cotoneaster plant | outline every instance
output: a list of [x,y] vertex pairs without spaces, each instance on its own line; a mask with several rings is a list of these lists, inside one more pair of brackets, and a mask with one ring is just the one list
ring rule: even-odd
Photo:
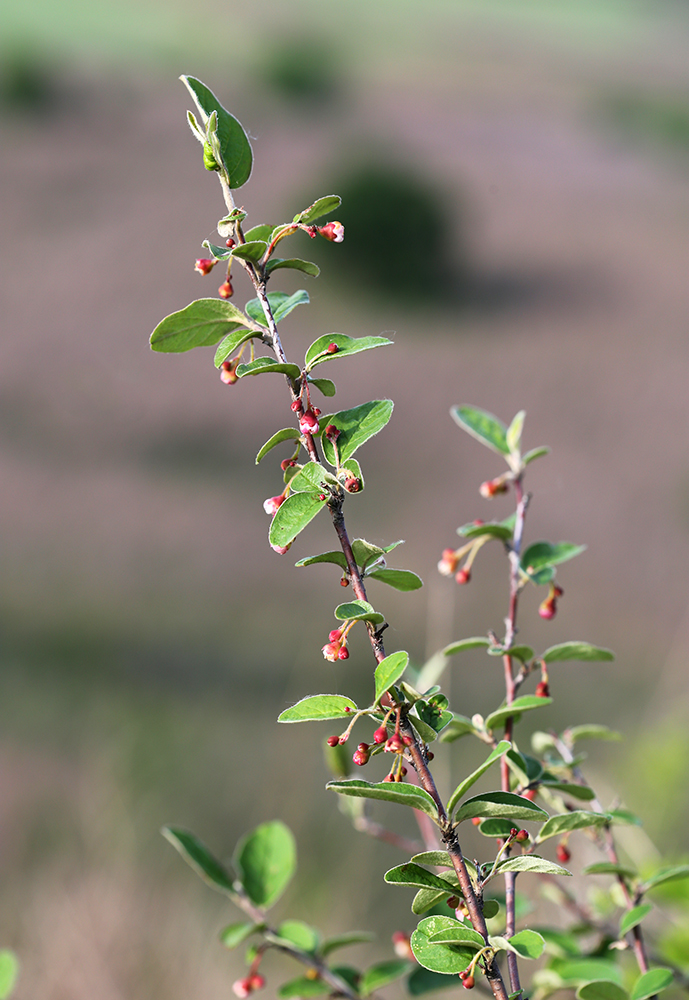
[[[348,658],[351,630],[366,630],[372,653],[371,663],[352,663],[353,669],[371,673],[370,697],[363,707],[341,693],[307,695],[280,714],[279,723],[328,722],[331,731],[325,746],[335,777],[326,787],[341,797],[356,829],[391,843],[412,856],[384,874],[387,884],[415,890],[411,907],[416,929],[393,933],[394,957],[362,969],[334,962],[335,952],[371,937],[356,931],[325,939],[301,919],[272,922],[268,914],[293,876],[297,859],[293,837],[281,820],[268,820],[239,841],[228,864],[221,862],[194,834],[170,825],[162,832],[202,878],[232,901],[244,917],[221,930],[221,942],[230,949],[248,942],[247,973],[233,984],[235,994],[243,998],[266,985],[261,963],[267,951],[281,952],[302,967],[277,987],[278,997],[344,996],[356,1000],[399,980],[412,996],[443,988],[481,988],[500,1000],[570,991],[581,1000],[644,1000],[671,986],[687,986],[680,969],[662,961],[662,930],[656,916],[656,889],[689,876],[689,864],[641,872],[617,851],[615,827],[640,821],[618,803],[602,804],[582,772],[581,740],[618,738],[603,725],[576,725],[558,733],[542,729],[526,747],[515,732],[523,714],[546,711],[561,664],[613,660],[610,650],[582,641],[563,642],[538,651],[518,638],[517,621],[521,595],[527,587],[545,588],[538,614],[552,620],[564,591],[555,580],[557,568],[583,551],[584,545],[527,539],[526,524],[530,498],[524,484],[529,465],[548,453],[544,446],[522,452],[523,411],[507,425],[476,406],[453,406],[455,424],[496,454],[496,476],[479,487],[483,499],[511,492],[517,509],[506,520],[472,520],[458,528],[460,545],[443,550],[438,571],[465,586],[483,545],[496,544],[504,551],[509,587],[504,631],[460,639],[415,669],[404,650],[385,650],[386,614],[370,603],[366,586],[372,580],[406,592],[423,586],[416,573],[387,565],[399,541],[380,546],[348,534],[344,505],[365,487],[358,451],[391,420],[393,401],[381,398],[323,414],[317,401],[335,397],[336,386],[319,368],[363,351],[391,345],[386,337],[326,333],[310,345],[303,360],[290,357],[278,331],[280,321],[309,299],[307,292],[267,291],[283,268],[318,277],[316,264],[287,254],[287,240],[299,231],[338,244],[345,234],[335,215],[340,204],[338,195],[323,196],[282,224],[252,224],[233,194],[250,178],[253,152],[244,129],[200,80],[182,77],[196,107],[187,117],[207,171],[217,173],[227,209],[217,225],[219,244],[202,243],[208,255],[195,261],[200,274],[223,273],[217,297],[202,298],[161,320],[150,338],[155,352],[184,352],[197,347],[215,347],[214,363],[227,386],[252,376],[271,374],[285,399],[285,423],[257,450],[256,463],[278,453],[280,484],[263,505],[270,518],[269,545],[282,556],[316,516],[329,517],[335,534],[333,550],[298,558],[297,567],[332,563],[334,587],[351,586],[352,597],[334,607],[335,629],[323,624],[323,655],[328,662]],[[450,662],[468,649],[481,649],[504,674],[506,698],[485,717],[454,712],[439,683]],[[434,752],[454,753],[453,744],[467,736],[485,746],[486,758],[443,800],[432,774]],[[372,821],[365,810],[368,799],[414,809],[421,839],[418,845]],[[556,901],[560,919],[556,926],[530,926],[525,899],[515,895],[517,878],[526,893]],[[586,837],[600,849],[602,859],[580,872],[605,888],[587,896],[585,880],[572,878],[576,839]],[[244,269],[256,293],[242,310],[232,302],[232,266]],[[481,859],[466,858],[461,847],[462,824],[474,823],[486,840]],[[395,924],[408,925],[407,904],[400,894]],[[492,789],[475,793],[474,786],[486,773],[494,776]],[[350,776],[351,764],[368,770],[371,780]]]

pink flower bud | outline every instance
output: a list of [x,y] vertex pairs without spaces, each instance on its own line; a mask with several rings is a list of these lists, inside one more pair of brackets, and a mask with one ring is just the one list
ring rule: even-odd
[[299,412],[302,407],[301,400],[296,398],[290,405],[290,409],[294,412]]
[[253,973],[249,978],[250,985],[252,990],[258,990],[264,987],[266,983],[265,978],[261,974],[257,973]]
[[338,643],[328,643],[322,647],[322,652],[325,659],[331,662],[335,662],[339,657],[340,651],[340,647]]
[[339,347],[336,343],[332,342],[326,348],[327,353],[332,354],[339,352]]
[[346,646],[342,646],[339,650],[338,658],[341,660],[345,660],[349,658],[349,651]]
[[302,434],[318,435],[319,429],[318,419],[311,409],[307,409],[299,419],[299,428]]
[[536,685],[535,696],[540,697],[546,698],[550,696],[549,687],[548,682],[541,681]]
[[285,500],[286,498],[284,494],[282,494],[267,499],[264,501],[263,506],[266,513],[274,516],[278,509]]
[[226,361],[222,363],[220,371],[220,377],[222,382],[226,384],[233,384],[239,379],[236,373],[236,369],[239,363],[239,359],[234,359],[231,361]]
[[291,542],[284,546],[279,546],[271,543],[271,548],[280,555],[284,555],[290,548],[292,543]]
[[521,829],[516,833],[515,837],[515,841],[519,843],[524,843],[529,840],[529,833],[525,829]]
[[339,737],[335,735],[328,737],[326,742],[329,747],[336,747],[339,743]]
[[343,632],[339,629],[333,629],[329,634],[328,638],[330,643],[337,643],[341,638]]
[[332,442],[337,440],[340,435],[340,430],[334,425],[330,424],[325,427],[325,435],[327,439]]
[[317,417],[320,416],[322,411],[317,407],[313,405],[312,410],[313,414]]
[[384,725],[376,729],[373,735],[373,739],[376,744],[381,744],[387,741],[388,738],[387,729]]
[[458,563],[458,559],[454,550],[449,548],[445,548],[442,553],[441,559],[438,563],[438,570],[441,574],[448,577],[454,575]]
[[228,299],[232,297],[233,293],[233,288],[231,283],[229,279],[228,279],[219,287],[218,292],[219,296],[224,299]]
[[455,579],[458,584],[466,584],[470,581],[471,577],[470,571],[465,568],[461,568],[456,574]]
[[385,745],[385,752],[394,752],[399,753],[403,751],[404,745],[398,733],[394,733],[387,741]]
[[195,261],[194,270],[204,276],[210,273],[215,265],[219,262],[214,258],[200,258]]
[[232,984],[232,989],[236,996],[240,998],[246,998],[252,993],[252,986],[249,977],[237,980]]
[[392,936],[392,942],[395,953],[399,958],[406,959],[410,961],[416,962],[416,959],[412,951],[410,943],[410,936],[400,931],[395,931]]
[[342,224],[335,221],[331,221],[325,225],[317,228],[319,235],[332,242],[341,243],[344,238],[344,228]]
[[368,761],[370,757],[370,753],[368,745],[364,743],[361,743],[353,755],[353,762],[359,766],[364,766]]
[[485,498],[489,499],[499,494],[503,494],[507,492],[510,484],[501,477],[482,483],[479,489],[480,494]]

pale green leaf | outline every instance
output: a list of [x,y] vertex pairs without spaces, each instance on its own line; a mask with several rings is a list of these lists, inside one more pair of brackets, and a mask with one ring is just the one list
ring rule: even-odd
[[211,298],[195,300],[183,309],[169,315],[158,324],[151,335],[150,344],[154,351],[161,352],[182,353],[197,347],[213,346],[226,335],[250,324],[246,316],[235,306],[224,300]]
[[455,816],[456,823],[476,817],[486,818],[490,817],[509,818],[517,820],[543,820],[548,818],[547,813],[528,799],[510,792],[496,791],[479,794],[465,801],[461,806]]
[[514,700],[510,706],[505,705],[489,715],[485,721],[486,729],[490,731],[496,727],[503,725],[508,718],[513,717],[518,717],[521,713],[543,707],[552,703],[552,698],[546,697],[537,697],[533,695],[526,695]]
[[643,921],[653,908],[652,904],[646,903],[634,907],[623,915],[620,921],[619,934],[621,938]]
[[356,704],[346,696],[338,695],[317,695],[306,697],[281,713],[277,721],[284,723],[290,723],[308,721],[315,721],[342,718],[357,710]]
[[296,848],[292,832],[280,821],[271,821],[260,825],[240,839],[235,852],[234,859],[246,893],[255,905],[268,908],[273,905],[284,891],[296,869]]
[[325,788],[350,796],[384,800],[408,806],[423,811],[437,821],[437,808],[435,802],[427,792],[417,786],[395,782],[382,782],[373,784],[359,779],[350,779],[339,781],[330,781]]
[[452,417],[460,427],[482,443],[499,454],[507,455],[511,452],[506,440],[506,427],[498,418],[486,411],[473,407],[464,405],[452,407],[450,411]]
[[615,657],[611,650],[594,646],[588,643],[575,641],[570,641],[553,646],[546,650],[541,657],[546,663],[558,662],[567,660],[590,661],[613,661]]
[[375,693],[374,704],[379,701],[383,694],[399,681],[407,667],[409,660],[409,656],[407,652],[403,651],[398,651],[387,656],[377,665],[374,676],[375,682]]
[[217,134],[224,167],[228,174],[230,187],[234,189],[241,187],[249,178],[251,174],[253,158],[251,147],[246,133],[241,125],[221,104],[210,89],[194,77],[182,75],[180,78],[189,91],[196,105],[204,125],[208,123],[209,118],[214,111],[217,116]]
[[674,976],[671,969],[661,967],[652,969],[639,976],[632,989],[630,995],[630,1000],[646,1000],[672,985]]
[[580,810],[551,816],[539,832],[535,842],[540,843],[554,836],[559,836],[563,833],[578,829],[604,825],[609,817],[605,814]]
[[378,963],[368,968],[364,973],[359,984],[359,992],[362,997],[367,997],[375,991],[382,988],[399,979],[414,967],[412,963],[406,960],[398,959]]
[[232,895],[234,877],[196,836],[190,832],[177,827],[165,826],[161,831],[163,835],[181,855],[184,859],[208,885],[219,891]]
[[490,754],[484,762],[461,782],[456,788],[450,797],[447,804],[447,811],[450,816],[457,805],[472,785],[497,761],[510,749],[511,745],[510,741],[502,740]]

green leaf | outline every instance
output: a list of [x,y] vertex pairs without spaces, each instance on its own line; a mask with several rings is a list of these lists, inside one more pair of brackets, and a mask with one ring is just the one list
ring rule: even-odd
[[613,661],[615,657],[611,650],[594,646],[589,643],[574,641],[557,644],[549,648],[542,654],[541,659],[548,663],[570,660],[589,661]]
[[226,948],[231,949],[235,948],[245,941],[249,936],[261,928],[262,924],[257,924],[250,922],[240,922],[226,926],[220,933],[219,937],[221,942]]
[[242,344],[253,338],[259,338],[261,335],[253,331],[241,329],[229,334],[221,341],[216,350],[214,358],[214,366],[219,369],[223,362]]
[[458,885],[450,883],[450,877],[448,873],[447,878],[448,883],[448,888],[445,892],[435,889],[419,889],[414,898],[411,908],[412,912],[417,915],[422,915],[439,903],[453,895],[461,895]]
[[277,721],[284,723],[291,723],[307,721],[317,721],[330,719],[343,718],[351,713],[357,711],[357,706],[352,700],[345,696],[339,695],[316,695],[306,697],[281,713]]
[[260,825],[243,837],[238,844],[235,853],[235,863],[241,875],[245,891],[255,905],[268,908],[274,904],[286,888],[296,869],[296,849],[293,834],[281,821],[271,821]]
[[232,256],[232,250],[225,247],[221,247],[214,244],[208,240],[204,240],[202,243],[202,247],[208,250],[212,256],[219,260],[225,260]]
[[397,590],[404,592],[408,592],[419,589],[423,586],[423,581],[413,572],[402,570],[383,568],[374,571],[367,575],[368,578],[374,579],[383,582]]
[[355,560],[360,567],[364,569],[371,563],[382,557],[386,554],[386,549],[369,542],[364,539],[354,539],[352,543],[352,549]]
[[467,800],[462,804],[455,817],[456,824],[475,817],[497,817],[524,820],[536,820],[547,819],[547,813],[528,799],[510,792],[495,791],[481,794]]
[[488,648],[490,644],[489,640],[485,637],[473,637],[451,643],[442,650],[442,654],[447,657],[451,656],[468,649],[477,648]]
[[403,651],[397,651],[384,658],[376,667],[374,676],[375,680],[375,693],[374,704],[378,702],[384,693],[400,680],[409,663],[409,656],[407,652]]
[[623,915],[620,921],[619,934],[622,939],[628,932],[641,923],[646,916],[650,913],[653,908],[651,903],[646,903],[634,907]]
[[335,384],[332,380],[323,378],[309,378],[308,382],[313,385],[326,397],[333,397],[336,393],[336,388]]
[[522,645],[510,647],[509,650],[499,646],[489,646],[487,650],[488,655],[501,657],[505,655],[509,655],[514,658],[518,659],[522,662],[525,663],[534,658],[534,651],[530,646]]
[[526,872],[550,874],[563,876],[573,874],[561,866],[550,861],[534,855],[523,855],[506,859],[498,863],[496,870],[496,874],[502,874],[506,872]]
[[630,996],[630,1000],[645,1000],[667,988],[673,983],[673,973],[671,969],[665,968],[656,968],[643,973],[636,981],[632,989]]
[[181,76],[180,78],[189,91],[196,105],[204,125],[206,125],[213,110],[217,115],[217,135],[224,165],[228,173],[230,187],[234,189],[241,187],[250,178],[253,159],[250,142],[242,126],[222,105],[209,88],[198,80],[190,76]]
[[449,926],[429,935],[429,942],[434,943],[457,945],[471,947],[475,950],[485,947],[485,941],[482,936],[471,927],[457,921],[454,925]]
[[616,983],[608,980],[593,980],[583,984],[577,989],[576,996],[579,1000],[628,1000],[628,995],[626,991]]
[[2,949],[0,952],[0,1000],[4,1000],[9,997],[15,986],[19,971],[19,964],[15,954],[10,949]]
[[300,375],[299,367],[293,364],[277,362],[274,358],[268,357],[261,357],[244,364],[240,364],[235,371],[239,379],[246,376],[269,372],[270,373],[279,373],[287,375],[294,380],[298,379]]
[[583,874],[601,874],[620,875],[626,878],[631,878],[636,877],[636,872],[629,868],[610,862],[599,862],[590,865],[583,869]]
[[192,833],[183,829],[169,826],[164,826],[161,831],[163,835],[207,884],[218,891],[233,895],[233,875],[218,861],[204,844]]
[[258,464],[265,455],[279,444],[287,440],[299,440],[300,434],[296,428],[290,427],[278,431],[262,446],[257,455],[254,464]]
[[289,1000],[289,998],[301,998],[301,1000],[309,1000],[309,998],[321,996],[332,992],[332,988],[322,980],[318,979],[311,979],[305,976],[301,976],[281,985],[277,991],[277,995],[284,1000]]
[[434,851],[425,851],[415,855],[410,860],[416,863],[435,866],[442,866],[452,868],[452,862],[451,857],[448,851],[432,850]]
[[[309,294],[304,290],[299,290],[290,295],[280,291],[268,293],[267,297],[273,317],[276,323],[283,319],[299,305],[309,303]],[[247,314],[258,323],[266,325],[266,318],[261,303],[257,297],[247,302],[245,307]]]
[[320,511],[325,505],[326,501],[319,498],[324,494],[299,492],[291,495],[281,504],[272,520],[269,532],[269,540],[271,544],[280,547],[284,547],[290,544],[294,539]]
[[378,963],[370,967],[364,973],[359,984],[359,992],[362,997],[366,997],[375,991],[384,987],[400,978],[413,968],[413,963],[405,960],[397,959]]
[[557,971],[563,982],[567,985],[582,985],[585,981],[600,980],[605,980],[622,985],[622,978],[620,968],[615,962],[604,959],[585,957],[578,959],[572,959],[558,964]]
[[313,277],[318,277],[320,273],[320,268],[315,263],[297,258],[290,258],[286,259],[278,258],[272,258],[266,265],[266,274],[268,275],[277,269],[285,268],[297,270]]
[[268,224],[261,224],[253,227],[244,233],[244,237],[247,243],[258,241],[268,243],[270,240],[272,232],[275,227]]
[[408,978],[406,986],[408,994],[413,997],[420,996],[436,990],[446,990],[451,988],[455,983],[452,977],[434,972],[417,965],[417,966]]
[[[453,872],[449,879],[433,873],[413,862],[409,862],[385,872],[384,879],[387,883],[418,888],[428,888],[439,889],[444,892],[450,889],[459,889]],[[451,877],[452,883],[449,887],[447,883]]]
[[576,783],[559,782],[550,780],[544,778],[542,782],[543,786],[555,790],[560,791],[572,797],[585,801],[592,801],[595,797],[595,792],[590,787]]
[[313,928],[304,922],[297,920],[285,920],[277,927],[277,933],[280,938],[289,942],[301,950],[307,953],[313,953],[318,949],[320,942],[320,938],[318,932]]
[[321,948],[322,957],[326,957],[334,951],[344,947],[355,945],[361,943],[367,943],[375,940],[375,933],[354,931],[326,939]]
[[249,262],[256,263],[263,257],[267,249],[267,243],[261,240],[254,240],[256,241],[247,242],[240,244],[231,250],[232,256]]
[[610,729],[607,726],[595,724],[587,724],[569,728],[566,731],[567,739],[573,743],[581,739],[598,739],[606,741],[617,741],[623,738],[620,733]]
[[545,941],[542,935],[536,931],[529,929],[524,929],[508,939],[509,943],[519,956],[525,959],[534,960],[538,959],[544,951],[545,945]]
[[440,738],[441,742],[447,743],[452,742],[463,736],[475,733],[476,728],[471,720],[463,716],[453,712],[453,719],[444,730]]
[[310,225],[320,218],[336,210],[341,205],[341,198],[336,195],[328,195],[318,199],[309,207],[296,215],[293,221],[296,223],[301,223],[305,225]]
[[645,892],[658,886],[669,882],[684,878],[689,877],[689,864],[685,864],[662,869],[645,881],[641,891]]
[[431,731],[430,737],[424,737],[428,743],[433,740],[453,719],[453,713],[447,710],[442,708],[434,702],[428,703],[419,698],[415,703],[409,717],[411,722],[416,725],[415,716],[419,718]]
[[522,410],[516,414],[508,428],[505,436],[507,445],[511,453],[519,454],[522,433],[526,412]]
[[608,819],[608,815],[588,811],[579,810],[551,816],[543,826],[539,832],[535,842],[540,843],[554,836],[558,836],[568,831],[596,826],[604,825]]
[[[456,533],[463,537],[471,539],[488,535],[504,541],[509,541],[512,539],[514,530],[514,523],[507,525],[502,522],[486,522],[478,524],[472,521],[458,528]],[[509,519],[513,522],[513,518]]]
[[480,833],[485,836],[492,838],[507,838],[510,834],[513,824],[510,820],[498,818],[489,818],[481,822],[478,828]]
[[631,825],[642,826],[643,824],[640,818],[630,811],[625,809],[609,809],[607,814],[611,817],[613,825]]
[[312,461],[305,463],[294,477],[290,481],[290,485],[293,491],[298,492],[326,491],[328,484],[335,486],[337,482],[334,476],[319,463]]
[[364,477],[359,462],[353,458],[348,458],[346,464],[342,466],[338,475],[340,482],[344,483],[345,479],[350,477],[358,479],[360,483],[360,488],[358,492],[362,492],[365,487]]
[[[340,434],[337,440],[337,446],[340,462],[344,463],[368,440],[380,432],[390,419],[394,403],[390,400],[374,400],[335,414],[320,418],[321,427],[332,424],[339,429]],[[322,442],[324,456],[331,465],[336,466],[335,455],[332,442],[323,435]]]
[[488,716],[485,721],[486,729],[490,731],[497,726],[501,726],[508,718],[518,716],[525,711],[528,711],[543,707],[552,703],[552,698],[542,697],[537,697],[533,695],[527,695],[516,699],[510,706],[503,706]]
[[511,748],[511,741],[502,740],[482,764],[462,781],[456,788],[450,797],[447,804],[447,809],[448,815],[451,815],[455,807],[464,796],[468,790],[485,772]]
[[[384,337],[371,337],[353,338],[343,334],[335,333],[320,337],[310,345],[305,356],[305,366],[308,372],[317,365],[326,361],[352,355],[367,350],[383,346],[392,345],[392,341]],[[327,350],[330,344],[335,344],[339,350],[331,354]]]
[[319,563],[332,563],[337,565],[344,570],[348,567],[344,555],[341,551],[332,551],[313,556],[303,558],[296,562],[294,566],[299,567],[313,565]]
[[540,572],[573,558],[585,550],[586,546],[566,542],[552,543],[545,541],[538,541],[529,546],[523,554],[520,563],[522,570],[531,577],[536,577]]
[[384,620],[384,616],[374,610],[372,606],[365,601],[355,600],[339,605],[335,610],[334,614],[337,619],[344,621],[357,621],[359,620],[368,621],[374,624],[381,624]]
[[487,412],[477,408],[465,405],[452,407],[450,411],[452,417],[460,427],[482,443],[499,454],[507,455],[511,452],[506,440],[506,427],[498,418]]
[[213,346],[227,334],[248,325],[247,317],[235,306],[225,300],[217,299],[200,299],[191,303],[183,309],[167,316],[157,325],[150,337],[150,344],[153,351],[169,353],[181,353],[197,347]]
[[471,947],[463,948],[458,948],[446,945],[433,944],[429,939],[432,935],[456,924],[456,920],[448,916],[430,916],[422,919],[411,936],[411,944],[412,950],[419,964],[430,971],[446,974],[457,974],[467,966],[475,954],[475,948]]
[[536,459],[550,453],[550,448],[547,446],[543,446],[532,449],[523,456],[522,461],[523,465],[526,466]]
[[373,784],[359,779],[350,779],[339,781],[330,781],[325,788],[350,796],[374,799],[379,799],[404,805],[421,810],[437,821],[437,807],[430,795],[424,790],[416,786],[403,783],[382,782]]

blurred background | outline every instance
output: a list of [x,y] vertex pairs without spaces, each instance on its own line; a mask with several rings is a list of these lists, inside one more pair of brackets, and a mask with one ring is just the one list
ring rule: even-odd
[[[608,804],[615,793],[645,817],[647,835],[627,844],[634,861],[656,864],[653,843],[675,860],[687,854],[689,469],[687,458],[687,176],[689,172],[689,5],[683,0],[379,0],[178,2],[4,4],[0,16],[0,165],[3,229],[0,458],[3,467],[0,689],[0,936],[23,960],[18,1000],[225,998],[242,962],[217,944],[217,929],[237,916],[187,869],[157,832],[165,821],[191,827],[221,856],[256,822],[281,817],[297,834],[301,868],[279,911],[335,930],[376,929],[383,957],[391,931],[411,929],[410,894],[384,887],[380,875],[404,857],[350,829],[329,792],[321,745],[331,728],[274,725],[279,710],[319,689],[368,697],[371,658],[360,635],[346,664],[327,664],[319,653],[342,595],[334,566],[294,570],[293,561],[331,546],[326,523],[314,523],[282,559],[268,548],[262,499],[280,491],[279,452],[254,465],[257,448],[289,419],[275,378],[221,385],[209,349],[168,356],[151,354],[146,339],[161,317],[215,291],[219,280],[192,272],[224,209],[216,178],[202,170],[200,148],[187,130],[181,72],[203,78],[254,138],[255,174],[239,196],[253,224],[284,221],[322,194],[339,192],[347,237],[342,247],[295,236],[290,252],[318,260],[323,277],[273,280],[273,288],[307,288],[313,302],[284,321],[284,340],[292,358],[323,332],[392,336],[396,345],[320,371],[338,381],[334,410],[388,395],[397,401],[391,425],[361,452],[367,490],[347,503],[349,532],[383,544],[406,538],[389,563],[421,574],[425,589],[405,596],[372,582],[369,596],[391,621],[387,648],[408,648],[416,664],[448,641],[501,628],[507,602],[503,558],[497,546],[485,549],[467,588],[437,576],[436,562],[465,520],[507,516],[512,498],[481,499],[478,484],[502,471],[500,461],[457,429],[447,414],[452,403],[472,403],[506,419],[526,408],[525,447],[549,444],[554,452],[531,467],[528,537],[589,543],[589,550],[558,573],[565,594],[554,622],[539,619],[535,591],[524,598],[520,638],[538,649],[572,637],[616,649],[615,664],[564,665],[550,676],[556,702],[539,727],[602,721],[627,733],[622,743],[591,745],[587,771]],[[449,670],[455,710],[487,712],[503,698],[494,662],[468,654]],[[439,755],[439,782],[446,793],[482,751],[461,741]],[[235,300],[241,307],[252,293],[238,274]]]

